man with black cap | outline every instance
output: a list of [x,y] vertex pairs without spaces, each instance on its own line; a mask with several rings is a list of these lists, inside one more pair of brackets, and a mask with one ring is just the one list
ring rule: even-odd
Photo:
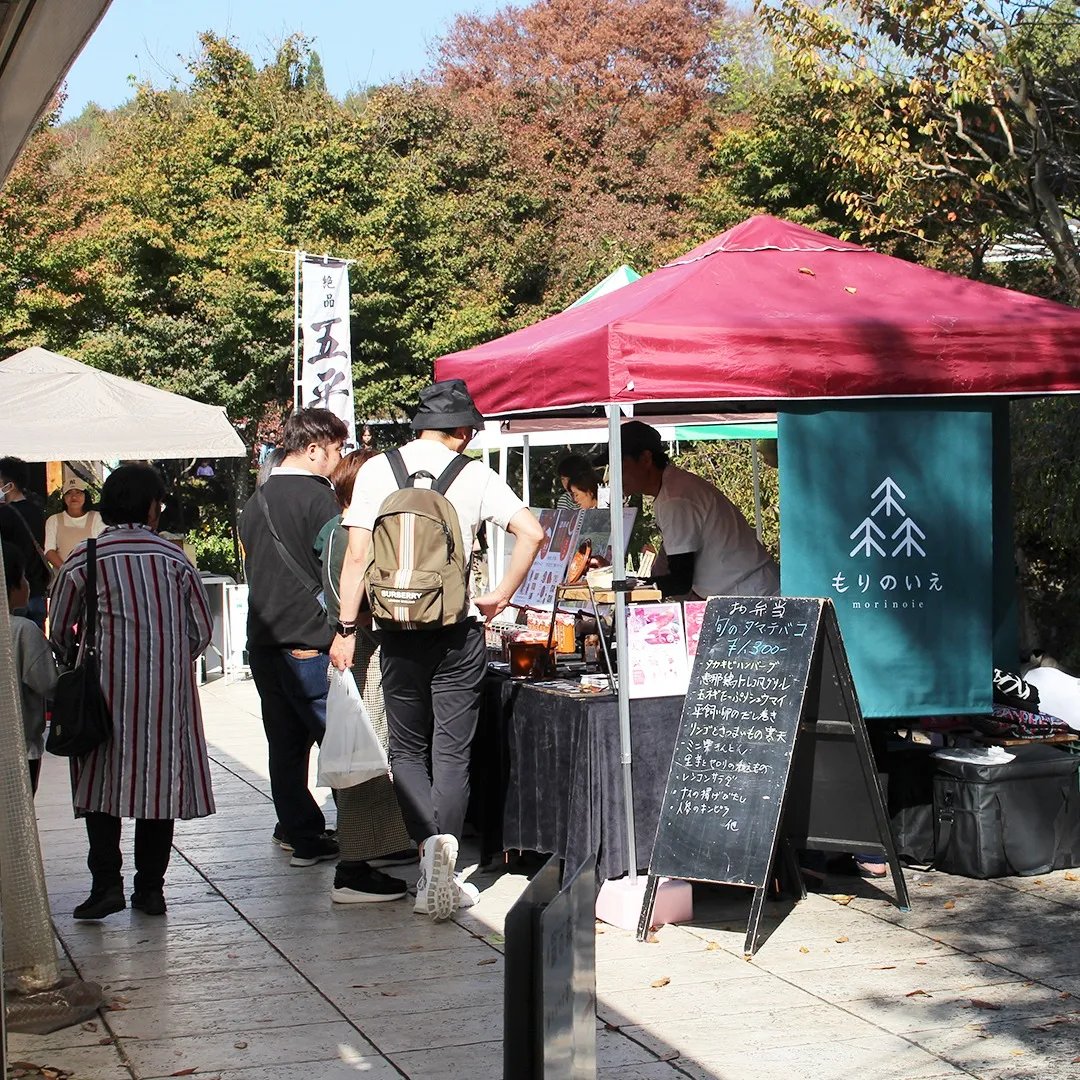
[[[458,907],[471,906],[479,898],[475,887],[455,876],[458,846],[469,797],[469,761],[487,660],[482,622],[501,612],[524,579],[544,539],[543,529],[518,496],[482,461],[457,461],[484,421],[462,380],[448,380],[425,387],[411,424],[418,437],[399,449],[405,472],[415,480],[420,473],[438,479],[456,462],[463,466],[444,492],[457,518],[458,536],[467,565],[480,524],[491,520],[516,537],[506,576],[493,588],[465,605],[460,622],[413,630],[381,619],[383,687],[395,788],[408,831],[420,848],[421,864],[414,910],[442,922]],[[342,521],[350,530],[349,548],[342,568],[340,618],[330,656],[341,671],[350,667],[374,528],[384,501],[400,488],[390,457],[384,453],[368,460],[357,474],[351,503]]]
[[706,480],[670,464],[658,430],[639,421],[630,421],[620,427],[624,493],[653,496],[653,511],[662,536],[667,569],[656,581],[665,596],[702,599],[716,595],[770,596],[779,594],[779,569],[739,510],[726,496]]

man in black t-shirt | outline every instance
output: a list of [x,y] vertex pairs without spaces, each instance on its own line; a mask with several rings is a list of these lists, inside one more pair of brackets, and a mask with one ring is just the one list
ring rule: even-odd
[[42,505],[32,493],[28,492],[29,474],[27,462],[15,457],[2,457],[0,463],[0,531],[4,540],[16,544],[24,553],[27,579],[30,586],[30,598],[24,613],[44,631],[50,572],[44,553],[45,515]]

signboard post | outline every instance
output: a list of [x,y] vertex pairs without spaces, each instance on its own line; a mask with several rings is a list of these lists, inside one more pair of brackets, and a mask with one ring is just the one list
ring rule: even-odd
[[553,856],[535,876],[508,913],[505,922],[504,1043],[504,1077],[508,1080],[596,1080],[595,921],[595,856],[591,856],[560,886],[561,860]]
[[755,952],[760,917],[775,858],[779,855],[797,887],[802,890],[795,854],[798,849],[882,854],[890,867],[900,907],[908,907],[907,890],[890,831],[889,821],[834,610],[828,599],[723,597],[708,601],[660,815],[638,935],[643,940],[650,927],[657,877],[669,877],[746,886],[755,890],[744,951]]

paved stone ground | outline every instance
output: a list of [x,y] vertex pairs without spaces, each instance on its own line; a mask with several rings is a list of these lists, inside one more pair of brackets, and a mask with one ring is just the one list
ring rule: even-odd
[[[484,898],[477,908],[440,927],[411,913],[411,902],[333,908],[329,899],[333,865],[294,870],[268,839],[274,822],[266,777],[266,753],[252,684],[217,682],[203,691],[219,813],[211,819],[179,825],[167,890],[169,916],[157,920],[127,911],[95,924],[77,924],[69,912],[88,892],[85,837],[70,813],[64,762],[49,760],[37,804],[52,908],[64,958],[84,977],[104,983],[112,1007],[94,1023],[45,1036],[9,1036],[10,1059],[60,1066],[79,1080],[138,1080],[192,1074],[229,1080],[342,1080],[346,1077],[485,1080],[501,1076],[502,923],[505,912],[526,884],[522,875],[477,874]],[[749,894],[737,889],[696,887],[694,925],[663,928],[650,945],[612,927],[597,927],[598,1063],[602,1080],[849,1080],[943,1080],[948,1077],[1038,1080],[1080,1079],[1080,880],[1059,871],[1041,878],[976,882],[935,874],[909,874],[914,909],[900,914],[872,884],[833,878],[829,890],[853,896],[846,904],[819,894],[798,905],[769,905],[765,940],[752,964],[741,957]]]

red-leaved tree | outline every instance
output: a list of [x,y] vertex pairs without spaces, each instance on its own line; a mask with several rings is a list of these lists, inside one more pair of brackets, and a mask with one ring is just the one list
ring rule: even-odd
[[714,32],[725,9],[724,0],[538,0],[527,7],[506,7],[492,17],[460,16],[435,48],[433,79],[456,107],[493,118],[506,135],[517,165],[529,173],[550,205],[553,242],[563,257],[554,261],[562,276],[553,293],[563,298],[621,260],[647,263],[675,248],[686,227],[680,217],[685,197],[695,191],[709,154],[713,102],[724,59],[722,36]]

